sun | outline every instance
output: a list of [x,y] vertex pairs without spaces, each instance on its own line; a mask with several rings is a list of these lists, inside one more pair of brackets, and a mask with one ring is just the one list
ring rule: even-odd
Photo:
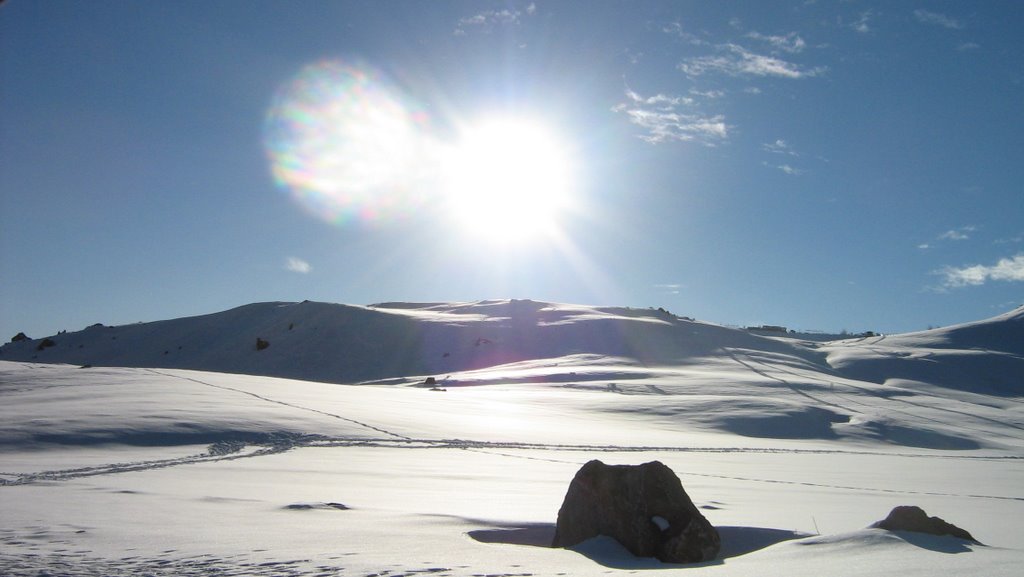
[[444,161],[444,188],[447,212],[459,226],[479,239],[485,239],[504,244],[542,239],[555,233],[560,221],[571,202],[573,183],[571,155],[560,137],[541,122],[529,118],[503,116],[486,118],[466,126]]

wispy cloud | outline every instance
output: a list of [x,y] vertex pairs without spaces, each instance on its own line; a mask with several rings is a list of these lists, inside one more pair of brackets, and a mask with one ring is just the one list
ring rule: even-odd
[[686,31],[680,22],[676,21],[667,24],[662,27],[662,32],[678,38],[689,44],[697,46],[706,45],[709,43],[696,35]]
[[[497,26],[519,24],[524,15],[523,11],[508,8],[500,10],[488,10],[480,12],[471,16],[460,18],[453,34],[459,36],[465,35],[471,30],[477,30],[484,33],[489,33]],[[536,3],[531,3],[525,9],[525,16],[533,16],[537,10]]]
[[950,29],[962,29],[964,26],[959,21],[944,14],[933,12],[923,9],[916,9],[913,14],[917,21],[923,24],[932,25]]
[[695,102],[692,98],[677,96],[671,96],[660,93],[649,97],[643,97],[631,90],[627,89],[626,95],[633,103],[651,106],[665,110],[669,110],[681,105],[690,105]]
[[856,32],[864,34],[871,32],[870,22],[876,13],[869,9],[861,13],[857,20],[856,20],[849,26]]
[[774,164],[766,162],[762,162],[762,165],[768,167],[775,168],[790,176],[799,176],[805,173],[807,170],[800,169],[792,166],[788,164]]
[[685,286],[677,283],[666,283],[664,284],[658,284],[654,285],[654,287],[670,294],[680,294],[680,290]]
[[793,150],[791,146],[786,141],[778,138],[775,142],[762,144],[762,150],[776,154],[782,154],[797,157],[801,155]]
[[965,226],[949,230],[938,236],[938,239],[943,240],[949,240],[958,241],[967,240],[970,238],[970,234],[976,230],[976,226]]
[[958,288],[968,286],[977,286],[982,285],[989,281],[995,281],[1024,282],[1024,252],[1009,258],[1000,259],[996,264],[989,266],[979,264],[957,268],[953,267],[947,267],[935,272],[943,277],[943,288]]
[[977,50],[981,48],[981,46],[974,42],[965,42],[958,45],[957,50],[963,52]]
[[790,53],[798,53],[803,51],[806,47],[806,43],[795,31],[785,35],[764,35],[757,32],[749,32],[746,37],[766,42],[774,48]]
[[708,116],[679,109],[693,104],[693,100],[687,97],[659,94],[649,97],[645,97],[627,88],[625,95],[628,100],[613,107],[611,111],[625,114],[631,123],[643,128],[646,132],[639,137],[649,143],[658,143],[676,141],[692,141],[711,146],[728,138],[729,128],[723,115]]
[[677,68],[689,76],[694,77],[712,73],[720,73],[733,76],[777,77],[795,79],[818,76],[828,70],[823,67],[808,69],[794,63],[772,56],[754,53],[739,45],[730,43],[720,47],[721,54],[689,58],[677,65]]
[[295,257],[289,257],[286,262],[285,266],[286,270],[302,274],[309,274],[312,270],[312,266],[305,260]]
[[[794,150],[789,143],[782,139],[778,139],[773,142],[762,144],[761,149],[772,154],[788,156],[795,159],[801,157],[801,154]],[[788,163],[777,164],[773,162],[762,161],[762,165],[768,167],[775,168],[790,176],[799,176],[807,172],[805,170],[794,166]]]
[[712,90],[702,91],[695,89],[690,89],[689,92],[691,95],[708,99],[716,99],[724,97],[726,93],[721,90]]

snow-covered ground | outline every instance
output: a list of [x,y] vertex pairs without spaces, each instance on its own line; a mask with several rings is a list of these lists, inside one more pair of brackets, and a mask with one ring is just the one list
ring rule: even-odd
[[[527,301],[487,301],[479,303],[353,307],[315,303],[266,303],[201,317],[53,335],[54,346],[38,350],[41,340],[7,344],[0,355],[0,575],[601,575],[657,569],[688,575],[1019,575],[1024,562],[1024,309],[980,322],[919,333],[824,343],[768,338],[654,311],[557,305]],[[594,457],[609,463],[664,462],[678,474],[689,494],[723,536],[720,559],[700,566],[674,566],[632,557],[610,539],[598,538],[571,550],[549,549],[558,507],[577,468]],[[939,537],[864,528],[903,503],[917,505],[970,531],[984,546]],[[257,352],[257,336],[271,345]]]

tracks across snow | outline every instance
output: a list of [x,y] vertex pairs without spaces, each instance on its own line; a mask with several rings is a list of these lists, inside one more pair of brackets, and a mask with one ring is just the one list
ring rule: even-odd
[[315,413],[354,424],[396,438],[410,440],[407,437],[370,424],[329,412],[267,397],[248,391],[228,386],[215,384],[198,379],[152,369],[144,369],[148,372],[159,375],[188,381],[213,388],[230,391],[256,398],[260,400],[291,408]]
[[[77,478],[145,471],[179,466],[268,456],[299,448],[331,448],[340,449],[356,447],[401,450],[429,450],[452,449],[482,452],[504,457],[548,461],[581,465],[596,453],[674,453],[697,454],[826,455],[877,456],[933,459],[983,460],[1024,460],[1022,456],[993,456],[921,453],[901,453],[820,449],[730,447],[643,446],[571,444],[485,441],[461,439],[332,438],[316,435],[305,435],[268,440],[266,444],[254,443],[233,452],[218,452],[213,445],[206,453],[171,459],[162,459],[29,473],[0,473],[7,480],[0,480],[0,487],[70,480]],[[941,496],[954,496],[948,493],[924,492],[810,483],[794,481],[696,473],[683,473],[692,476],[770,483],[813,486],[845,490]],[[956,496],[972,498],[1024,501],[1023,497],[970,494]],[[577,459],[570,457],[577,452],[584,455]]]

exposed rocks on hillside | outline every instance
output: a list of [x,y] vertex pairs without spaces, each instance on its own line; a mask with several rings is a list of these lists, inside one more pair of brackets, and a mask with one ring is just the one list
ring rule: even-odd
[[23,341],[32,340],[27,336],[26,336],[24,332],[18,332],[11,340],[11,342],[19,342]]
[[37,345],[36,350],[41,351],[47,348],[51,347],[56,346],[56,342],[49,338],[45,338]]
[[614,538],[633,554],[640,557],[654,557],[668,563],[689,563],[713,560],[720,550],[720,538],[718,532],[702,515],[687,495],[675,473],[661,462],[655,461],[639,465],[607,465],[598,460],[591,460],[578,471],[571,483],[559,512],[553,547],[570,547],[598,535],[603,535]]
[[977,542],[969,532],[937,517],[929,517],[924,510],[916,506],[896,506],[885,519],[872,524],[870,528],[878,528],[893,531],[907,531],[938,535],[950,535],[958,538]]
[[256,350],[261,351],[269,347],[270,345],[269,341],[265,340],[261,338],[257,337],[256,342]]

